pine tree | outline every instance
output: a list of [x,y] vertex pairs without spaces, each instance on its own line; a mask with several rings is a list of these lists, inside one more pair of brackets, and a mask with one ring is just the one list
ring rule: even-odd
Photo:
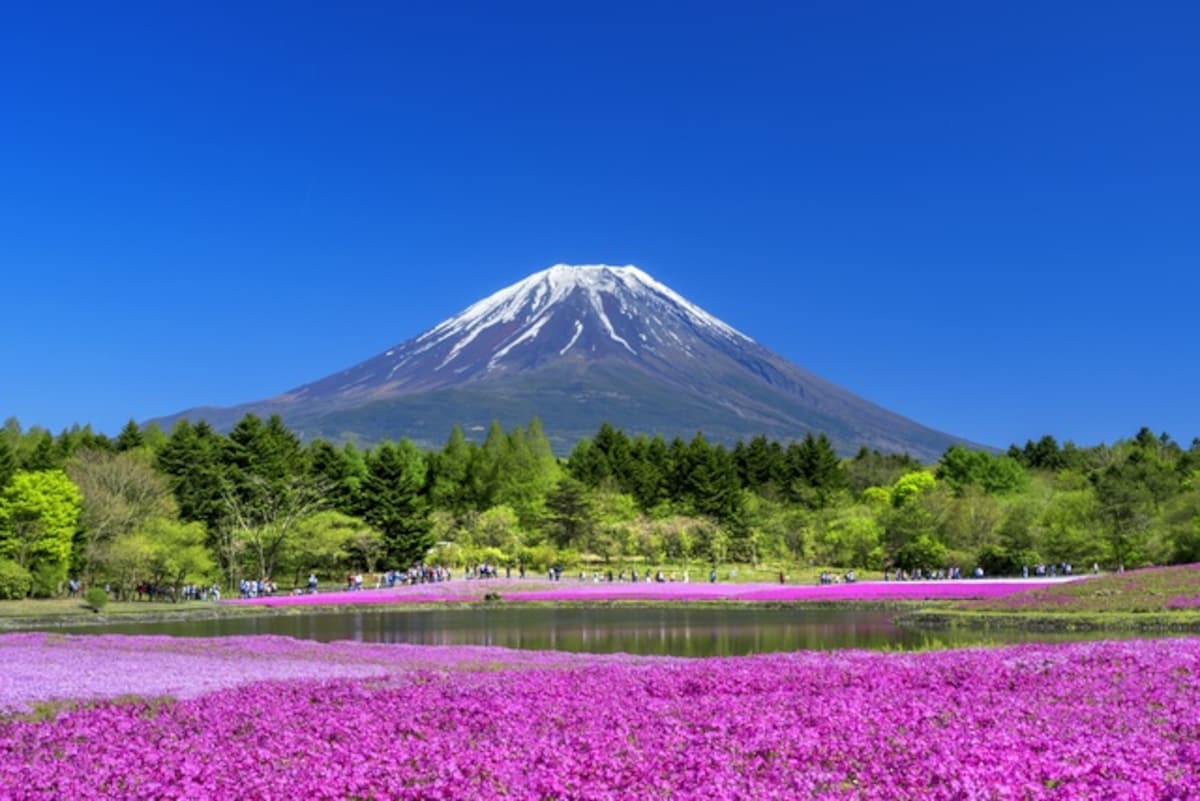
[[465,513],[472,503],[472,496],[468,482],[469,473],[475,447],[467,441],[460,426],[455,424],[443,449],[432,455],[430,462],[430,500],[435,508],[445,509],[458,514]]
[[209,527],[210,535],[214,532],[224,514],[222,499],[225,476],[222,457],[225,447],[224,440],[205,421],[193,426],[185,419],[176,423],[166,443],[157,455],[158,466],[170,477],[170,484],[178,504],[181,518],[187,521],[202,521]]
[[40,471],[56,469],[62,467],[62,459],[55,447],[54,437],[47,431],[42,431],[37,434],[33,448],[25,457],[22,468],[29,471]]
[[592,504],[588,489],[583,483],[571,476],[564,476],[547,498],[546,505],[550,518],[552,535],[558,547],[564,548],[582,544],[586,542],[594,524]]
[[145,441],[141,429],[133,419],[130,419],[122,429],[115,441],[115,446],[117,451],[122,452],[134,449],[142,446]]
[[358,480],[354,474],[354,467],[349,460],[345,451],[336,449],[326,440],[318,439],[311,442],[306,450],[305,459],[308,465],[309,474],[317,487],[324,493],[332,507],[343,514],[352,514],[357,505]]
[[584,437],[577,442],[568,460],[567,470],[570,475],[590,487],[597,487],[611,478],[612,472],[606,456],[600,449],[595,447],[591,439]]
[[629,492],[631,487],[632,464],[630,439],[622,432],[616,429],[610,424],[605,421],[599,430],[593,442],[593,447],[603,455],[611,473],[612,478],[616,485],[621,491]]
[[409,440],[403,440],[398,444],[386,442],[372,451],[367,457],[367,474],[361,493],[361,517],[379,530],[384,536],[386,555],[390,567],[406,568],[423,560],[432,543],[428,504],[424,493],[427,475],[424,457]]
[[3,490],[17,469],[17,460],[8,443],[6,438],[0,437],[0,490]]

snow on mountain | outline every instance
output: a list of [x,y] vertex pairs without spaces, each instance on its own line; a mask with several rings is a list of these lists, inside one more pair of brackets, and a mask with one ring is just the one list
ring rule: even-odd
[[363,396],[460,384],[500,370],[522,370],[561,358],[606,358],[617,350],[650,366],[678,358],[692,358],[703,347],[742,348],[756,345],[752,339],[690,302],[634,266],[558,264],[530,276],[479,301],[422,334],[333,377],[294,390],[288,397],[326,397],[332,392]]

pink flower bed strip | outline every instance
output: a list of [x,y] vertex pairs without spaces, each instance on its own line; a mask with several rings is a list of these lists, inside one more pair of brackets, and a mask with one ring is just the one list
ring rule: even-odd
[[[235,641],[155,641],[134,673],[153,695],[162,688],[153,677],[176,654],[198,660],[178,681],[196,692],[181,700],[154,705],[125,701],[64,710],[51,720],[0,720],[0,796],[6,799],[251,798],[360,799],[958,799],[1186,799],[1200,795],[1200,639],[1109,642],[902,654],[835,652],[704,659],[565,658],[554,654],[505,660],[499,649],[321,645],[270,638],[261,649],[245,638]],[[13,641],[5,637],[0,648],[25,648],[23,660],[67,648],[86,656],[80,673],[107,654],[120,663],[137,643],[103,637]],[[236,672],[234,685],[213,691],[197,677],[206,668]],[[339,667],[368,666],[381,672],[369,678],[339,675]],[[248,671],[215,664],[245,649]],[[314,680],[300,664],[328,666],[331,678]],[[55,673],[39,689],[51,692],[69,678]],[[237,685],[257,668],[264,681]],[[210,661],[206,645],[221,656]]]
[[480,601],[489,592],[497,592],[507,601],[562,601],[566,602],[639,600],[650,601],[713,601],[780,602],[943,600],[989,599],[1049,586],[1051,582],[1021,581],[864,582],[830,585],[787,585],[716,583],[589,583],[564,581],[556,584],[498,581],[456,582],[408,587],[228,600],[227,604],[272,607],[460,602]]

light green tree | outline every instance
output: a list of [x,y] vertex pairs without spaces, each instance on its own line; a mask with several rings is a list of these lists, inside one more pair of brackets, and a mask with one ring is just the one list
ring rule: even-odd
[[150,580],[161,589],[167,587],[173,589],[172,600],[179,601],[181,594],[181,589],[185,584],[206,582],[212,578],[216,568],[211,552],[205,546],[205,530],[201,523],[187,523],[165,518],[156,518],[147,522],[140,533],[147,545],[146,564]]
[[62,470],[18,471],[0,493],[0,557],[8,558],[30,571],[34,578],[33,594],[47,596],[57,593],[66,579],[73,541],[80,515],[83,495]]

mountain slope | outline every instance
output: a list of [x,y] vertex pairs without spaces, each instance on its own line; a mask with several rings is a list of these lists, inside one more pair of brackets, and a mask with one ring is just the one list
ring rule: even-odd
[[470,432],[484,429],[493,418],[510,427],[538,415],[560,452],[608,421],[628,431],[690,436],[700,429],[713,439],[729,441],[762,433],[781,439],[801,438],[807,431],[826,432],[843,452],[862,445],[934,459],[960,439],[925,427],[860,398],[792,364],[706,312],[635,267],[555,265],[482,300],[426,332],[346,370],[263,401],[227,408],[194,409],[171,417],[203,418],[224,429],[247,412],[278,414],[304,435],[365,441],[406,436],[427,444],[441,443],[454,423]]

